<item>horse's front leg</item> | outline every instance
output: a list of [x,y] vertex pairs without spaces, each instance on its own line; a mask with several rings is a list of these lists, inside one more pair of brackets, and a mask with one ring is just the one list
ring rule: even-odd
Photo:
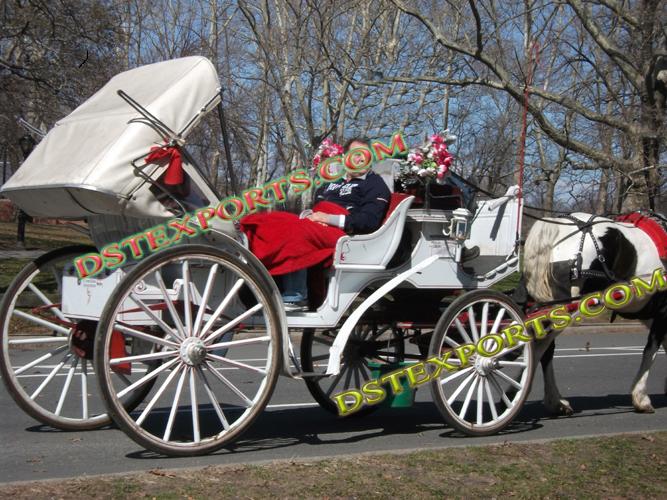
[[560,415],[569,415],[573,414],[573,410],[569,402],[562,397],[556,383],[553,361],[555,349],[555,331],[543,339],[539,340],[535,342],[535,357],[540,360],[542,366],[544,381],[544,404],[546,408],[551,414]]
[[[663,339],[662,344],[666,355],[667,353],[667,335],[665,335],[664,337],[663,335]],[[665,378],[664,391],[665,395],[667,395],[667,377]]]
[[[656,356],[661,344],[665,343],[665,321],[667,318],[661,317],[653,320],[649,331],[647,343],[644,349],[641,364],[632,386],[632,401],[636,412],[651,413],[655,411],[646,390],[646,383],[650,369]],[[667,346],[664,347],[667,351]]]

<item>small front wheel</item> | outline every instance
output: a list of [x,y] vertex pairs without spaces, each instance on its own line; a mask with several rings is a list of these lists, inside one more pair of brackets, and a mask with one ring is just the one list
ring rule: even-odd
[[[246,430],[266,406],[276,383],[281,361],[281,335],[278,309],[273,297],[257,271],[235,255],[209,246],[185,245],[167,249],[144,260],[133,269],[118,286],[104,309],[96,336],[96,364],[102,393],[114,421],[129,437],[146,448],[161,454],[177,456],[193,456],[212,452],[232,442]],[[151,383],[155,383],[141,404],[131,413],[124,408],[124,400]]]
[[511,299],[502,293],[489,290],[476,290],[465,294],[454,300],[441,317],[436,326],[429,349],[429,357],[445,357],[449,351],[448,361],[452,365],[463,365],[455,350],[465,344],[477,345],[480,339],[490,335],[481,345],[488,355],[473,353],[461,368],[452,372],[442,371],[440,376],[431,381],[432,396],[445,421],[452,427],[468,435],[479,436],[494,434],[508,426],[519,412],[530,391],[534,369],[533,347],[531,342],[513,339],[510,347],[499,334],[502,329],[512,325],[523,325],[522,311]]
[[[404,360],[404,338],[403,331],[391,324],[379,325],[372,323],[357,325],[351,334],[343,353],[341,370],[339,374],[333,377],[311,378],[304,379],[310,393],[321,407],[330,413],[338,414],[338,407],[331,398],[338,393],[351,389],[359,389],[373,377],[369,363],[384,364],[398,363]],[[335,339],[337,330],[325,330],[305,329],[301,341],[301,364],[305,372],[324,373],[329,356],[329,350]],[[378,409],[378,406],[367,406],[353,414],[358,417],[365,416]]]

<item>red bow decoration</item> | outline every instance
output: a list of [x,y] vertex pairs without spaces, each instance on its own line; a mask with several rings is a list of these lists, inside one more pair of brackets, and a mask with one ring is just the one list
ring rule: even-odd
[[158,162],[168,158],[169,164],[163,180],[166,185],[181,185],[184,181],[184,173],[182,163],[181,154],[177,146],[163,146],[159,147],[152,147],[151,152],[146,158],[146,163]]

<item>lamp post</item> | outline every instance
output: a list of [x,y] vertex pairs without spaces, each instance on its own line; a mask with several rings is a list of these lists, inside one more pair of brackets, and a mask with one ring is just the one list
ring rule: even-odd
[[32,136],[26,133],[26,134],[22,136],[19,140],[19,146],[22,152],[25,160],[35,147],[36,143]]
[[[23,210],[19,209],[18,217],[17,240],[17,246],[25,247],[25,230],[26,222],[32,222],[32,218],[27,214]],[[32,136],[30,134],[26,134],[19,139],[19,146],[23,154],[24,160],[26,159],[35,147],[36,143]]]
[[2,182],[3,186],[6,181],[7,160],[7,154],[8,146],[5,144],[3,147],[3,167]]

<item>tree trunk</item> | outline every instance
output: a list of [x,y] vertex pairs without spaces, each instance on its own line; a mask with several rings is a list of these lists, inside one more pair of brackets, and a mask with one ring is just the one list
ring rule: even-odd
[[608,213],[607,204],[609,180],[609,170],[606,168],[602,168],[599,187],[595,204],[595,212],[599,214],[604,214]]
[[656,169],[660,158],[654,158],[652,152],[652,143],[657,140],[658,134],[656,123],[655,111],[650,102],[649,91],[646,81],[646,75],[653,56],[653,47],[659,28],[655,30],[657,10],[661,0],[643,0],[640,12],[639,38],[641,42],[639,67],[643,69],[640,96],[640,114],[639,119],[640,129],[636,141],[635,164],[635,170],[629,173],[630,186],[623,206],[625,210],[631,211],[649,208],[653,205],[653,201],[650,197],[651,183],[651,170]]
[[553,211],[555,188],[556,181],[553,180],[550,174],[547,183],[547,190],[545,194],[544,205],[544,209],[548,212]]

